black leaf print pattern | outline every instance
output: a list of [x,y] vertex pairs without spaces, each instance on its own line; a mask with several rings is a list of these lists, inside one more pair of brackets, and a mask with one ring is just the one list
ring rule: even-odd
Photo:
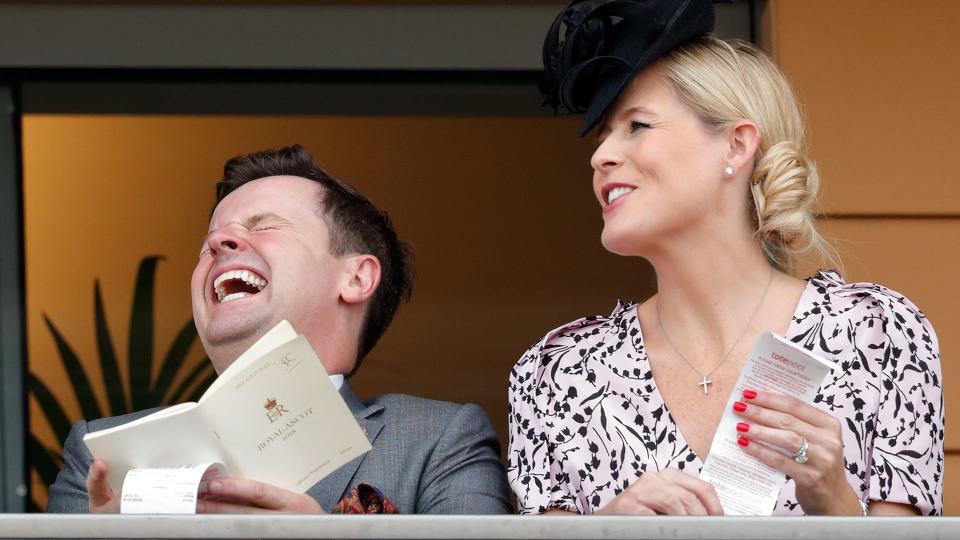
[[[685,442],[658,391],[645,351],[634,303],[619,303],[610,316],[587,317],[554,330],[523,355],[510,374],[508,473],[521,513],[539,513],[555,508],[588,514],[608,503],[646,471],[672,467],[696,476],[703,464]],[[842,420],[847,481],[863,498],[911,504],[927,515],[942,514],[942,490],[944,425],[939,352],[935,332],[921,311],[902,295],[874,283],[845,283],[837,273],[821,271],[809,279],[786,337],[793,342],[836,362],[840,368],[820,389],[814,404]],[[803,515],[790,479],[781,491],[775,515]]]

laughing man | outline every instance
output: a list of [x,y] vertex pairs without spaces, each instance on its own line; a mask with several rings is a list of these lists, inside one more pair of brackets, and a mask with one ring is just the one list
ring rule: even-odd
[[[366,491],[359,498],[386,497],[373,507],[394,507],[405,513],[462,514],[510,513],[506,477],[499,460],[499,443],[485,413],[475,405],[460,405],[401,395],[385,395],[363,402],[353,393],[344,377],[353,373],[386,330],[401,301],[410,298],[414,274],[407,246],[399,241],[387,216],[354,188],[324,172],[300,146],[235,157],[225,164],[223,180],[217,183],[217,200],[193,275],[191,289],[194,320],[204,348],[218,373],[222,373],[238,356],[280,321],[286,319],[309,341],[372,445],[372,450],[340,468],[301,494],[241,477],[212,481],[207,489],[217,497],[198,502],[198,513],[325,513],[357,502],[359,488]],[[86,433],[117,426],[155,411],[144,411],[123,416],[76,423],[63,447],[64,466],[49,493],[47,511],[113,513],[119,510],[119,496],[107,485],[108,462],[94,461],[81,440]]]

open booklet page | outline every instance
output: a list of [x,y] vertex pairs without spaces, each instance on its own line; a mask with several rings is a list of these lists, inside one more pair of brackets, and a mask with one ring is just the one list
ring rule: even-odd
[[783,473],[772,468],[745,453],[737,443],[736,425],[740,420],[733,412],[733,402],[740,400],[744,390],[775,392],[793,396],[807,402],[812,402],[825,376],[834,369],[834,363],[769,332],[759,339],[744,366],[729,399],[699,477],[714,486],[726,515],[771,515],[786,479]]
[[87,434],[83,439],[93,457],[104,460],[108,465],[108,482],[115,493],[119,494],[127,471],[137,468],[173,466],[195,463],[220,462],[222,453],[210,429],[199,421],[195,415],[196,405],[191,403],[191,407],[181,408],[180,414],[161,415],[150,422],[133,425],[126,429],[103,431]]
[[197,404],[182,404],[124,425],[86,435],[84,439],[93,457],[106,460],[110,469],[108,480],[115,493],[120,493],[124,477],[129,469],[172,467],[203,463],[223,463],[229,475],[262,481],[293,491],[302,492],[340,466],[370,449],[369,443],[331,381],[309,343],[284,320],[229,367],[211,386]]
[[204,399],[198,409],[206,424],[214,427],[213,433],[224,452],[223,463],[231,475],[259,480],[293,491],[302,492],[341,465],[371,449],[368,441],[304,336],[299,337],[268,353],[265,361],[253,363]]

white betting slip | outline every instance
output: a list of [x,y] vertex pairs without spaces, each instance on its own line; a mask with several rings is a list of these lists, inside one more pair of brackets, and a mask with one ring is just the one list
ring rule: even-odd
[[167,468],[137,469],[130,469],[124,479],[121,497],[121,514],[195,514],[197,501],[202,486],[211,479],[227,475],[224,466],[218,463],[204,463]]
[[737,444],[738,434],[735,426],[742,420],[733,411],[734,402],[741,400],[743,391],[748,389],[786,394],[807,402],[812,402],[825,376],[835,368],[836,364],[769,332],[760,337],[745,364],[729,399],[711,445],[707,459],[699,477],[713,485],[726,515],[771,515],[786,479],[783,473],[770,467],[749,455]]

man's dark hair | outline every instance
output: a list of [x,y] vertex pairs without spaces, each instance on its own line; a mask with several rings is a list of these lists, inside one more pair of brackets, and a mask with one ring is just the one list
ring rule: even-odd
[[368,305],[358,344],[358,354],[353,372],[358,369],[363,359],[387,329],[401,302],[409,300],[412,293],[414,274],[411,247],[399,240],[387,214],[375,206],[367,197],[345,182],[328,174],[299,144],[274,150],[268,150],[235,157],[225,162],[223,179],[217,183],[215,208],[226,196],[248,182],[266,177],[283,175],[300,177],[317,182],[320,186],[318,201],[318,212],[329,229],[331,255],[339,256],[351,253],[370,254],[377,258],[381,267],[381,280]]

